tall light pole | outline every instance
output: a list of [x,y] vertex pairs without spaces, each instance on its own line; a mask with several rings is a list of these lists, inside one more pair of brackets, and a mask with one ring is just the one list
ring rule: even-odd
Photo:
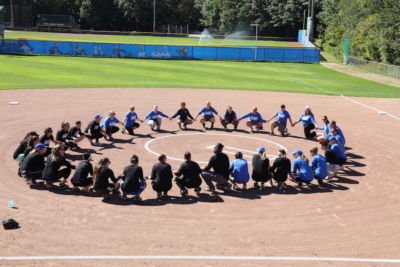
[[13,29],[14,25],[14,20],[13,5],[13,0],[10,0],[10,8],[11,22],[11,26]]
[[153,0],[153,34],[156,30],[156,0]]
[[257,61],[258,45],[258,32],[259,24],[255,23],[256,24],[252,24],[249,26],[257,28],[256,29],[256,40],[255,55],[255,61]]

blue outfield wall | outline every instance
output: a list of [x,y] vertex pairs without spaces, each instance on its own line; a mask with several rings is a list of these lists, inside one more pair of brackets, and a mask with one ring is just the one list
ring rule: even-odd
[[16,40],[6,40],[0,40],[0,54],[39,55],[89,56],[95,57],[134,58],[171,59],[210,60],[256,61],[289,62],[320,63],[320,51],[314,47],[307,48],[303,47],[230,47],[208,46],[186,46],[164,45],[150,45],[128,44],[104,43],[77,42],[57,41],[25,40],[20,39]]

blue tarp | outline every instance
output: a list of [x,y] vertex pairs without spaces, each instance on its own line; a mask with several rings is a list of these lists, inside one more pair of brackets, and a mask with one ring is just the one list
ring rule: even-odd
[[196,46],[153,45],[126,44],[106,43],[72,42],[62,41],[20,40],[6,40],[0,40],[0,54],[43,55],[89,56],[100,57],[139,58],[168,59],[185,59],[208,60],[259,61],[286,62],[295,62],[316,63],[320,63],[320,51],[314,47],[309,48],[297,47],[240,47]]

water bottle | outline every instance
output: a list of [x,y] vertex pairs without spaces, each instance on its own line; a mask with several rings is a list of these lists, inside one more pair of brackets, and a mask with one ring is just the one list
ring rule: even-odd
[[11,199],[9,199],[8,203],[8,207],[13,209],[14,207],[14,201]]

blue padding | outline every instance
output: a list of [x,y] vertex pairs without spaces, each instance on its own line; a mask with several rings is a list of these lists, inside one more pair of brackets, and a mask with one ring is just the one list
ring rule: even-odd
[[306,62],[319,63],[320,59],[320,51],[315,48],[269,47],[223,47],[201,46],[152,45],[125,44],[103,43],[77,42],[51,41],[29,40],[6,40],[0,40],[0,54],[51,55],[108,57],[121,58],[141,58],[164,59],[188,59],[211,60],[260,61],[285,62]]

